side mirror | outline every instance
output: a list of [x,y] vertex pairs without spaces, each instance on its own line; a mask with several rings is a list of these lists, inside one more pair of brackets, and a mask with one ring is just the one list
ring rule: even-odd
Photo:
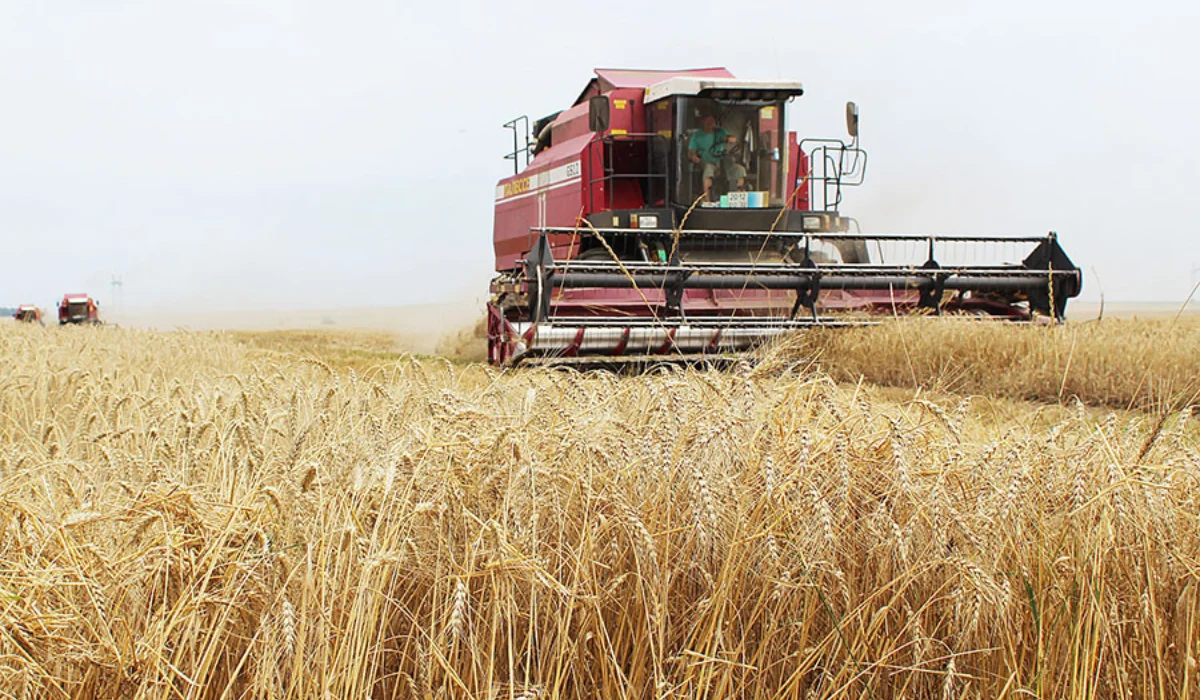
[[608,130],[610,122],[610,106],[608,96],[596,96],[589,99],[589,129],[593,132],[602,132]]
[[858,137],[859,113],[857,105],[852,101],[846,103],[846,119],[847,129],[850,136],[856,138]]

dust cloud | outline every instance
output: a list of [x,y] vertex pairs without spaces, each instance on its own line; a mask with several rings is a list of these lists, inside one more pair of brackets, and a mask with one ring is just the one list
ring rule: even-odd
[[267,331],[278,330],[383,331],[394,335],[397,351],[448,356],[453,359],[478,360],[483,358],[484,303],[479,301],[463,300],[438,304],[379,307],[273,310],[252,309],[221,312],[159,309],[119,312],[106,315],[105,321],[128,327],[162,330],[186,329],[191,330]]

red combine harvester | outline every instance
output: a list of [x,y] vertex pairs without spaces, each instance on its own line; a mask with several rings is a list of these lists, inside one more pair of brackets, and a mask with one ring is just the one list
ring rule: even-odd
[[32,323],[43,323],[42,310],[34,304],[21,304],[16,310],[14,314],[14,319],[19,322]]
[[1021,238],[861,233],[855,220],[840,213],[843,188],[862,184],[868,156],[858,143],[858,107],[848,102],[846,114],[850,140],[799,137],[786,129],[785,112],[804,89],[795,81],[740,80],[721,67],[686,71],[598,70],[570,108],[532,122],[523,116],[504,125],[513,131],[513,174],[497,185],[494,235],[495,271],[488,311],[489,361],[500,366],[535,360],[596,361],[660,354],[720,354],[743,351],[780,334],[810,326],[870,323],[874,313],[955,313],[1020,321],[1063,320],[1067,300],[1081,291],[1081,273],[1059,246],[1056,234]]
[[58,307],[59,325],[71,324],[97,324],[101,323],[98,310],[99,303],[87,294],[81,293],[77,294],[66,294],[59,303]]

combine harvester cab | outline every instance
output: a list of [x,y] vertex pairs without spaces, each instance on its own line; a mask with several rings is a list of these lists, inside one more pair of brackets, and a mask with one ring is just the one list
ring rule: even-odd
[[16,310],[13,317],[18,322],[43,324],[43,318],[41,309],[33,304],[21,304]]
[[1016,321],[1063,321],[1067,301],[1081,291],[1081,273],[1059,246],[1056,235],[1022,237],[865,234],[839,210],[844,188],[862,184],[868,156],[858,143],[858,107],[847,103],[848,140],[800,137],[786,130],[785,112],[804,91],[797,82],[741,80],[722,68],[683,71],[599,70],[570,108],[531,123],[524,116],[505,125],[513,134],[513,174],[497,184],[494,230],[495,276],[488,308],[489,361],[500,366],[530,361],[600,362],[660,355],[717,355],[744,351],[786,332],[815,325],[859,325],[885,314],[963,314]]
[[99,302],[93,299],[87,294],[66,294],[59,303],[58,314],[60,326],[70,324],[101,324],[98,310]]

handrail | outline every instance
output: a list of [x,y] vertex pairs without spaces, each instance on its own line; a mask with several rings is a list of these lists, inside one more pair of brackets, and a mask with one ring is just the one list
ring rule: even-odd
[[[820,211],[837,211],[842,199],[842,187],[860,186],[864,181],[867,164],[867,152],[857,145],[857,139],[848,144],[839,139],[817,138],[806,138],[799,142],[798,147],[803,151],[806,144],[814,145],[809,152],[809,171],[807,175],[808,184],[815,190],[819,185],[821,196]],[[816,175],[815,168],[819,161],[821,165],[821,175]],[[813,210],[818,210],[814,201],[812,205]],[[851,162],[847,163],[847,156],[852,156]]]
[[[607,134],[589,143],[589,151],[596,144],[600,144],[604,149],[601,155],[601,177],[589,177],[588,188],[588,210],[595,213],[595,184],[625,179],[646,180],[649,185],[658,180],[662,181],[662,197],[666,199],[670,186],[668,173],[620,173],[613,171],[611,161],[612,143],[622,141],[644,141],[648,143],[654,139],[666,139],[661,134],[636,132],[620,134]],[[607,210],[612,211],[614,203],[614,188],[606,186]],[[647,159],[653,155],[647,151]],[[652,186],[646,190],[652,192]],[[589,165],[592,158],[588,157]]]

